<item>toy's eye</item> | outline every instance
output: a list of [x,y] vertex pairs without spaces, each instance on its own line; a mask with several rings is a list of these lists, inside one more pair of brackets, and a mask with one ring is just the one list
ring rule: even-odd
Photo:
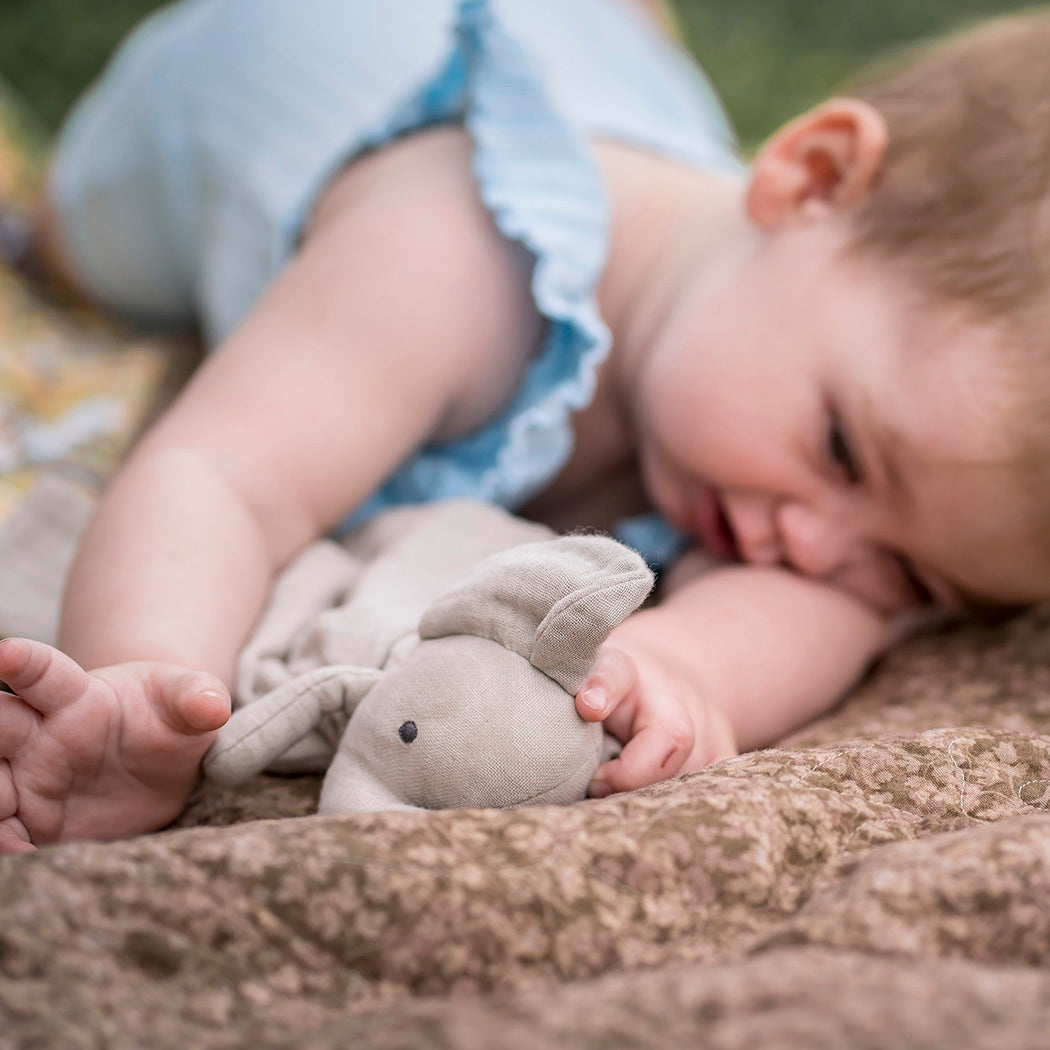
[[401,740],[407,744],[411,744],[416,738],[418,733],[417,724],[413,721],[409,720],[401,724],[398,730],[398,734]]

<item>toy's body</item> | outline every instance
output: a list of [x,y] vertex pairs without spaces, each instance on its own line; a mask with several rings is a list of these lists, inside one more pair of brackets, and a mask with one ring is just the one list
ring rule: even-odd
[[606,536],[555,537],[547,530],[482,504],[452,503],[387,514],[357,533],[344,548],[328,543],[310,549],[279,581],[273,602],[242,659],[239,677],[240,706],[208,755],[204,768],[210,778],[234,783],[266,768],[327,770],[320,803],[321,812],[407,808],[495,807],[570,802],[582,798],[588,782],[607,752],[602,728],[578,718],[573,698],[609,632],[644,600],[653,579],[639,556]]

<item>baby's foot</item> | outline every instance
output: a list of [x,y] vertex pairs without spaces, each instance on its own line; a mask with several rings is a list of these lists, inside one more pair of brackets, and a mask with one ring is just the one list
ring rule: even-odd
[[44,644],[23,639],[0,640],[0,677],[17,695],[0,694],[0,853],[27,851],[41,844],[80,838],[114,839],[163,827],[179,814],[198,778],[200,761],[217,730],[229,717],[229,693],[217,677],[168,664],[145,662],[119,664],[88,672],[63,653]]

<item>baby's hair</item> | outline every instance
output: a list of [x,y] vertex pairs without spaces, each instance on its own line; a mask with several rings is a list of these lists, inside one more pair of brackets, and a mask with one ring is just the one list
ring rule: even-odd
[[1042,305],[1050,278],[1050,7],[994,19],[911,51],[873,69],[848,87],[847,94],[871,103],[883,116],[889,131],[888,151],[876,188],[855,212],[855,246],[901,264],[933,301],[963,304],[989,320],[1013,322]]
[[1005,421],[1016,442],[1008,463],[1018,484],[1025,530],[1042,552],[1050,557],[1050,371],[1050,69],[1050,8],[1045,6],[985,21],[877,64],[848,86],[845,93],[874,105],[888,125],[888,148],[874,188],[853,212],[851,250],[890,262],[922,306],[948,308],[997,332],[1005,352],[997,358],[1007,391],[1013,391]]

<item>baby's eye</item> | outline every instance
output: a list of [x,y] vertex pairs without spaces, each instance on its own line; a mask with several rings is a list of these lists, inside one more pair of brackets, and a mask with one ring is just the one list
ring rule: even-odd
[[861,479],[861,473],[860,466],[848,436],[841,420],[834,412],[829,415],[827,438],[827,450],[831,460],[841,471],[851,484],[857,484]]

